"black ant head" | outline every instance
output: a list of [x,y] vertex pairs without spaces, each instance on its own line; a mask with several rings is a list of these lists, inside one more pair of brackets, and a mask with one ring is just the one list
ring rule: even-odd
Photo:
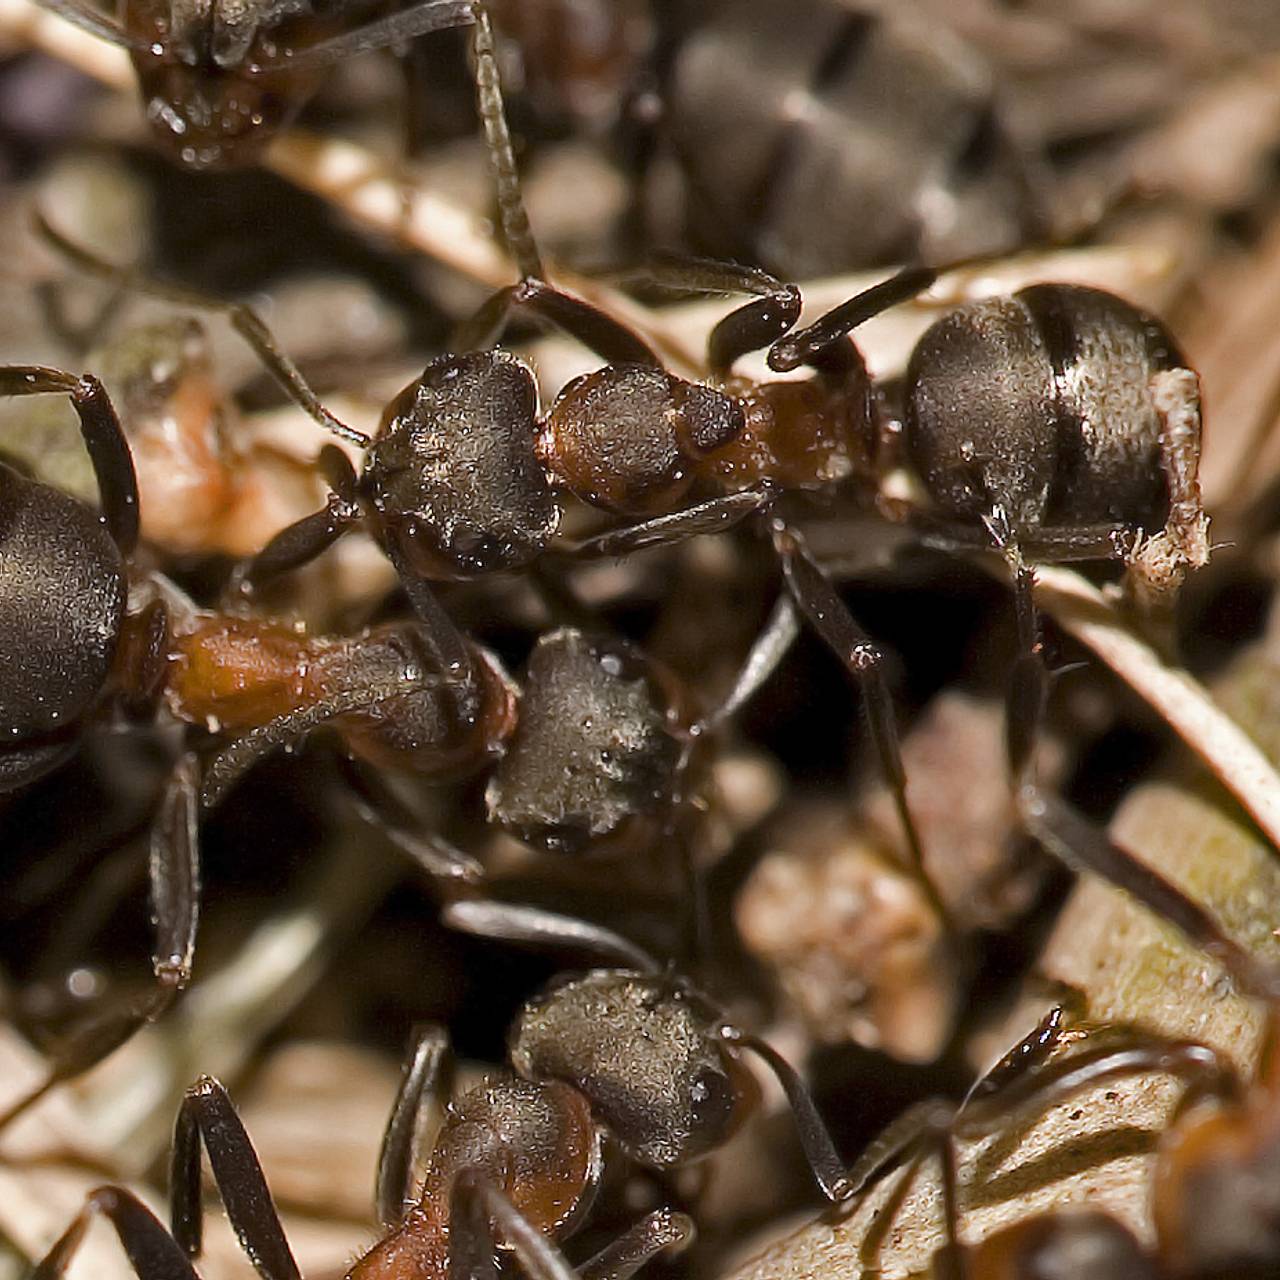
[[575,379],[564,388],[548,414],[537,448],[547,467],[565,487],[587,503],[627,515],[641,516],[669,512],[694,482],[694,465],[741,435],[745,424],[742,407],[735,399],[712,387],[685,381],[653,365],[614,364]]
[[24,786],[55,766],[70,750],[70,734],[107,685],[120,633],[126,600],[126,580],[121,554],[98,515],[73,498],[0,464],[0,662],[6,674],[0,684],[0,792]]
[[584,1096],[561,1082],[539,1083],[504,1075],[491,1077],[452,1102],[432,1150],[425,1191],[437,1204],[447,1201],[442,1191],[461,1169],[480,1169],[493,1179],[534,1227],[546,1234],[567,1234],[591,1206],[602,1168],[601,1135]]
[[288,124],[319,85],[322,71],[293,69],[287,65],[287,44],[281,41],[283,28],[263,26],[263,18],[280,15],[280,6],[257,3],[229,4],[220,0],[201,6],[174,0],[128,0],[123,9],[125,33],[147,118],[163,150],[188,169],[222,169],[253,164],[278,132]]
[[719,1017],[700,997],[667,976],[616,970],[599,970],[554,986],[525,1006],[511,1031],[511,1063],[525,1078],[565,1081],[586,1096],[597,1119],[610,1129],[624,1150],[635,1159],[656,1169],[678,1166],[703,1157],[727,1141],[759,1097],[754,1078],[728,1051],[718,1032]]
[[1095,1210],[1067,1211],[1035,1217],[1015,1224],[992,1235],[975,1247],[967,1271],[996,1280],[1054,1280],[1058,1277],[1088,1276],[1093,1280],[1158,1280],[1155,1266],[1131,1232],[1113,1217]]
[[1186,366],[1172,338],[1158,321],[1106,292],[1078,286],[1046,284],[961,307],[936,322],[922,337],[908,362],[904,435],[911,460],[935,503],[950,516],[976,522],[1001,507],[1013,530],[1112,523],[1152,529],[1163,524],[1169,496],[1160,460],[1160,424],[1149,386],[1155,373]]
[[532,843],[568,853],[615,833],[636,815],[651,817],[669,807],[683,746],[672,732],[671,718],[641,651],[621,640],[592,638],[575,629],[563,628],[541,637],[528,662],[517,727],[510,746],[491,778],[486,796],[490,818]]
[[537,410],[537,387],[528,366],[506,352],[490,351],[437,359],[387,407],[379,435],[367,453],[362,482],[389,539],[394,539],[406,564],[423,576],[438,579],[463,578],[524,566],[542,551],[559,526],[559,507],[534,451]]

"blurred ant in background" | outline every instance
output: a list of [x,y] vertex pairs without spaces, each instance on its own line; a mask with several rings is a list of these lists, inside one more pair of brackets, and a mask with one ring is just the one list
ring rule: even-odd
[[326,67],[359,53],[404,43],[429,33],[474,22],[482,0],[419,0],[398,11],[381,14],[376,6],[338,5],[329,10],[304,0],[285,4],[187,6],[162,0],[129,0],[117,21],[87,0],[40,0],[43,6],[129,54],[138,77],[146,118],[166,155],[188,169],[222,169],[250,165],[318,90]]
[[644,260],[655,242],[693,244],[699,251],[760,265],[794,280],[895,261],[944,261],[1003,252],[1050,235],[1048,167],[1030,140],[1021,136],[995,87],[993,69],[961,36],[910,14],[825,0],[702,0],[655,3],[633,0],[498,0],[490,6],[521,133],[560,136],[567,130],[612,137],[619,162],[633,179],[629,254]]

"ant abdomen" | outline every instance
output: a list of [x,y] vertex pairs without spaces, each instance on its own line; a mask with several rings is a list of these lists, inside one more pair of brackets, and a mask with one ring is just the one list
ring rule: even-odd
[[395,540],[410,567],[429,578],[464,578],[525,565],[541,552],[558,528],[560,508],[534,450],[537,416],[537,387],[528,365],[501,350],[438,358],[387,406],[380,431],[367,454],[363,481],[374,508],[381,514],[387,538]]
[[1169,493],[1161,461],[1160,422],[1150,388],[1155,374],[1184,365],[1172,338],[1158,321],[1111,294],[1087,287],[1047,284],[963,306],[934,323],[917,344],[908,366],[905,394],[905,442],[909,456],[935,502],[949,516],[975,522],[1001,508],[1013,531],[1110,523],[1154,528],[1164,523]]
[[6,513],[0,528],[0,632],[5,638],[3,656],[5,678],[0,684],[0,721],[14,749],[0,743],[0,791],[12,790],[32,782],[59,762],[70,748],[68,742],[79,721],[99,698],[111,671],[123,621],[127,590],[121,553],[98,514],[71,497],[0,464],[0,508]]
[[555,851],[573,852],[630,828],[643,818],[662,818],[669,803],[684,749],[648,663],[635,647],[615,639],[593,639],[574,629],[562,628],[541,637],[528,662],[517,729],[487,788],[489,816],[527,841]]
[[654,365],[614,364],[575,379],[563,389],[545,418],[537,446],[546,466],[564,486],[585,502],[623,515],[643,516],[670,512],[694,483],[696,464],[734,440],[744,429],[743,409],[734,399],[712,387],[679,379]]
[[[758,1100],[758,1087],[752,1074],[727,1052],[714,1032],[719,1020],[705,1002],[668,975],[646,975],[620,970],[600,970],[554,985],[524,1007],[510,1034],[511,1063],[527,1079],[565,1081],[587,1097],[594,1112],[633,1159],[657,1169],[679,1166],[709,1154],[728,1140]],[[619,1045],[643,1046],[643,1053],[619,1053]]]

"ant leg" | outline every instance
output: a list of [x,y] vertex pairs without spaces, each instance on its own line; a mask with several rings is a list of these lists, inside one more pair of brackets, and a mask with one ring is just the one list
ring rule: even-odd
[[603,926],[537,908],[486,900],[470,900],[447,905],[440,915],[445,926],[474,936],[528,947],[538,950],[561,950],[587,955],[605,965],[615,965],[642,973],[662,973],[664,967],[645,950]]
[[1159,1072],[1182,1079],[1202,1095],[1234,1100],[1240,1097],[1243,1086],[1233,1065],[1215,1050],[1198,1042],[1170,1039],[1133,1031],[1118,1048],[1114,1042],[1084,1050],[1021,1076],[994,1092],[969,1102],[955,1119],[951,1130],[960,1137],[979,1137],[993,1130],[993,1126],[1013,1124],[1033,1113],[1041,1113],[1072,1098],[1083,1089],[1127,1076]]
[[90,34],[116,47],[141,52],[146,51],[151,47],[149,42],[131,34],[96,6],[86,0],[40,0],[41,7],[48,10]]
[[[1134,531],[1129,527],[1112,524],[1098,524],[1089,526],[1047,527],[1019,532],[1019,548],[1029,560],[1058,564],[1076,561],[1124,560],[1130,557],[1134,543]],[[908,507],[896,508],[889,499],[887,513],[891,519],[909,523],[916,532],[921,545],[953,554],[970,554],[992,550],[992,534],[987,526],[974,527],[956,524]]]
[[424,835],[413,830],[415,820],[406,807],[373,768],[344,755],[338,761],[351,790],[351,799],[359,816],[375,828],[397,849],[434,880],[474,885],[483,881],[483,868],[478,862],[435,833]]
[[297,50],[289,49],[276,58],[255,59],[255,64],[264,69],[295,69],[324,67],[358,54],[401,44],[438,31],[464,26],[473,22],[477,6],[474,0],[418,0],[404,8],[385,17],[371,20],[351,30]]
[[450,1194],[448,1280],[497,1280],[496,1246],[501,1245],[511,1250],[531,1280],[578,1280],[558,1248],[525,1218],[506,1195],[491,1183],[480,1170],[469,1168],[461,1171],[454,1180]]
[[199,767],[195,755],[187,753],[178,762],[167,785],[152,833],[149,868],[153,911],[157,925],[152,967],[162,986],[181,991],[190,981],[198,922],[200,886],[198,828]]
[[450,1056],[446,1033],[439,1026],[427,1026],[416,1032],[411,1054],[406,1061],[402,1078],[384,1134],[378,1159],[375,1200],[379,1220],[387,1230],[399,1224],[413,1198],[413,1178],[418,1132],[424,1108],[429,1101],[438,1107],[449,1092]]
[[172,1003],[177,988],[168,986],[159,988],[143,998],[92,1020],[69,1037],[52,1060],[42,1081],[0,1113],[0,1132],[57,1086],[83,1074],[112,1054],[145,1025],[157,1019]]
[[400,583],[416,616],[424,625],[426,646],[441,673],[457,678],[464,677],[475,697],[479,698],[476,654],[472,645],[440,604],[427,579],[413,569],[392,535],[387,540],[384,550],[396,571]]
[[289,525],[273,536],[264,548],[234,569],[228,587],[228,593],[248,595],[259,585],[279,575],[308,563],[329,548],[342,534],[360,521],[362,516],[357,496],[357,476],[349,460],[335,445],[325,445],[317,462],[330,486],[331,492],[324,508]]
[[73,1033],[52,1057],[43,1079],[0,1114],[1,1131],[57,1086],[88,1072],[132,1038],[142,1027],[160,1017],[190,980],[199,909],[199,873],[197,815],[198,767],[192,754],[181,757],[168,779],[152,828],[149,870],[156,929],[152,959],[156,988],[148,995],[101,1014]]
[[473,316],[454,331],[450,346],[461,351],[484,349],[495,346],[515,312],[525,312],[565,333],[597,355],[607,364],[640,364],[660,367],[661,362],[649,346],[633,331],[590,303],[563,292],[536,276],[527,276],[519,282],[500,290],[489,298]]
[[763,628],[755,639],[729,693],[721,703],[692,726],[691,733],[699,735],[714,732],[731,719],[750,701],[773,674],[799,635],[800,627],[796,604],[792,596],[784,592],[779,597]]
[[1035,839],[1075,873],[1091,872],[1124,892],[1183,933],[1190,942],[1223,967],[1244,993],[1269,1003],[1280,997],[1280,973],[1275,966],[1261,961],[1229,937],[1204,908],[1057,797],[1023,781],[1019,788],[1018,804],[1025,827]]
[[692,1218],[667,1208],[652,1212],[629,1228],[625,1233],[578,1268],[579,1280],[629,1280],[643,1265],[662,1252],[679,1253],[691,1243],[697,1233]]
[[916,877],[945,928],[951,933],[950,917],[926,871],[922,845],[907,803],[906,781],[891,694],[883,670],[883,653],[854,619],[823,570],[814,561],[798,532],[779,518],[770,519],[770,532],[789,592],[817,634],[832,649],[859,683],[870,730],[882,773],[890,786]]
[[1280,968],[1264,963],[1227,936],[1204,908],[1078,813],[1067,801],[1041,789],[1035,779],[1034,747],[1047,699],[1048,677],[1039,636],[1038,618],[1033,598],[1034,574],[1022,561],[1017,546],[1007,543],[1003,548],[1013,568],[1021,656],[1015,661],[1006,704],[1006,751],[1019,814],[1026,830],[1049,852],[1076,874],[1090,872],[1130,895],[1162,919],[1178,928],[1194,945],[1222,966],[1246,992],[1267,1002],[1280,997]]
[[547,554],[564,558],[585,559],[620,557],[636,551],[667,545],[700,536],[726,532],[746,518],[762,511],[775,500],[775,494],[763,488],[749,488],[700,502],[675,512],[632,524],[576,542],[569,542],[550,548]]
[[33,215],[36,230],[57,252],[88,273],[112,280],[127,279],[138,292],[180,305],[222,314],[246,342],[289,397],[322,427],[336,436],[363,449],[372,443],[368,436],[342,422],[325,407],[289,356],[285,353],[258,312],[247,304],[228,302],[185,289],[148,279],[132,269],[109,263],[53,227],[41,210]]
[[831,354],[854,329],[882,312],[911,299],[930,287],[937,278],[937,272],[929,267],[905,267],[887,280],[865,290],[831,310],[811,325],[780,338],[769,351],[768,364],[775,372],[790,372],[803,365],[821,370],[827,367]]
[[0,396],[60,393],[68,395],[79,419],[81,434],[90,457],[99,490],[104,521],[121,554],[126,556],[137,546],[139,527],[138,490],[131,452],[108,394],[98,379],[89,374],[79,377],[46,366],[0,366]]
[[203,1235],[200,1152],[202,1139],[228,1217],[243,1250],[263,1280],[302,1280],[286,1239],[256,1152],[223,1086],[211,1076],[202,1076],[186,1091],[176,1119],[170,1168],[171,1223],[173,1238],[189,1258],[200,1255]]
[[[316,702],[284,714],[237,737],[209,760],[205,767],[200,796],[200,809],[207,811],[217,806],[228,791],[248,769],[273,751],[297,742],[340,716],[367,711],[405,696],[407,687],[402,679],[383,683],[369,683],[360,688],[340,689]],[[424,677],[420,684],[445,683],[443,678]]]
[[531,230],[524,202],[504,105],[493,31],[487,9],[482,0],[472,0],[471,7],[473,15],[472,44],[477,110],[482,126],[495,182],[500,222],[504,239],[522,278],[546,278],[541,257]]
[[87,1195],[84,1205],[69,1226],[30,1273],[29,1280],[61,1280],[74,1257],[92,1220],[101,1215],[111,1223],[139,1280],[201,1280],[190,1262],[161,1223],[141,1201],[130,1192],[118,1186],[107,1185],[96,1188]]

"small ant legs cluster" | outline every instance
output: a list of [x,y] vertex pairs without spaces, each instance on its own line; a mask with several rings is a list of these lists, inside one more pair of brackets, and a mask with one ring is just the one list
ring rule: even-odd
[[[1103,290],[1047,282],[950,310],[918,339],[899,385],[876,382],[854,332],[929,291],[939,273],[913,264],[801,327],[802,291],[754,266],[698,259],[656,266],[650,284],[692,293],[746,296],[709,334],[700,378],[680,377],[634,327],[552,282],[529,229],[507,134],[488,14],[483,4],[424,0],[395,13],[290,36],[224,9],[104,17],[76,3],[51,5],[131,53],[162,129],[185,136],[197,168],[241,163],[259,143],[227,122],[248,112],[268,131],[285,120],[320,67],[349,54],[455,25],[470,28],[480,115],[497,175],[497,211],[522,279],[487,300],[364,431],[340,418],[255,310],[158,285],[83,248],[42,219],[43,234],[81,270],[186,307],[221,308],[288,398],[334,440],[315,439],[323,499],[244,548],[237,515],[265,474],[213,446],[198,486],[230,495],[197,527],[147,525],[169,459],[94,377],[37,365],[0,365],[0,395],[68,397],[98,484],[98,511],[15,466],[0,463],[0,658],[0,793],[17,795],[53,776],[102,725],[163,743],[168,774],[149,826],[153,988],[72,1036],[39,1083],[0,1114],[0,1129],[119,1048],[195,980],[202,905],[201,830],[270,757],[296,751],[336,757],[343,799],[385,833],[439,900],[439,923],[484,950],[520,949],[589,962],[525,998],[508,1029],[506,1065],[454,1093],[445,1030],[418,1027],[384,1137],[374,1196],[381,1235],[346,1271],[351,1280],[490,1280],[504,1256],[536,1280],[620,1280],[695,1238],[698,1204],[678,1175],[713,1158],[764,1109],[758,1066],[790,1111],[798,1150],[833,1215],[847,1213],[889,1175],[938,1162],[948,1236],[933,1269],[948,1278],[1122,1275],[1188,1280],[1280,1270],[1275,1197],[1246,1194],[1274,1180],[1275,1063],[1250,1085],[1207,1046],[1132,1032],[1062,1054],[1059,1018],[1037,1029],[964,1099],[906,1112],[860,1160],[847,1160],[801,1075],[725,988],[723,921],[704,919],[717,774],[756,702],[775,694],[806,628],[834,656],[866,715],[857,729],[892,800],[902,873],[942,924],[937,962],[963,972],[971,945],[935,884],[904,754],[890,660],[810,534],[815,511],[848,511],[955,562],[980,561],[1011,587],[1016,644],[1003,696],[1005,786],[1018,829],[1070,868],[1099,875],[1185,933],[1248,995],[1277,1008],[1280,974],[1230,939],[1210,913],[1097,827],[1042,778],[1038,751],[1053,675],[1036,594],[1037,567],[1074,561],[1114,569],[1132,614],[1157,631],[1186,575],[1208,561],[1208,523],[1199,501],[1199,383],[1170,333],[1152,316]],[[1159,1154],[1152,1245],[1105,1215],[1029,1219],[973,1247],[961,1240],[955,1143],[1048,1108],[1097,1083],[1144,1071],[1187,1082],[1186,1109]],[[183,1097],[173,1136],[167,1227],[123,1185],[100,1186],[35,1268],[39,1280],[66,1275],[94,1218],[109,1220],[140,1280],[192,1280],[202,1244],[201,1168],[205,1155],[243,1251],[263,1280],[294,1280],[300,1273],[253,1146],[221,1082],[202,1074]],[[763,625],[694,624],[727,677],[705,688],[635,614],[662,610],[631,590],[648,556],[662,574],[715,539],[749,561]],[[273,612],[269,603],[344,538],[367,540],[395,588],[386,602],[315,632]],[[518,899],[495,851],[512,849],[565,884],[591,870],[617,886],[610,923]],[[504,344],[519,322],[560,329],[601,363],[545,397],[531,362]],[[663,1199],[585,1261],[574,1252],[600,1198],[629,1177],[649,1177]],[[678,960],[659,959],[620,927],[630,887],[647,879],[681,922]],[[1216,1232],[1189,1229],[1199,1196],[1250,1201]],[[744,357],[763,353],[776,380],[747,378]],[[441,797],[439,826],[419,822],[421,796]]]

